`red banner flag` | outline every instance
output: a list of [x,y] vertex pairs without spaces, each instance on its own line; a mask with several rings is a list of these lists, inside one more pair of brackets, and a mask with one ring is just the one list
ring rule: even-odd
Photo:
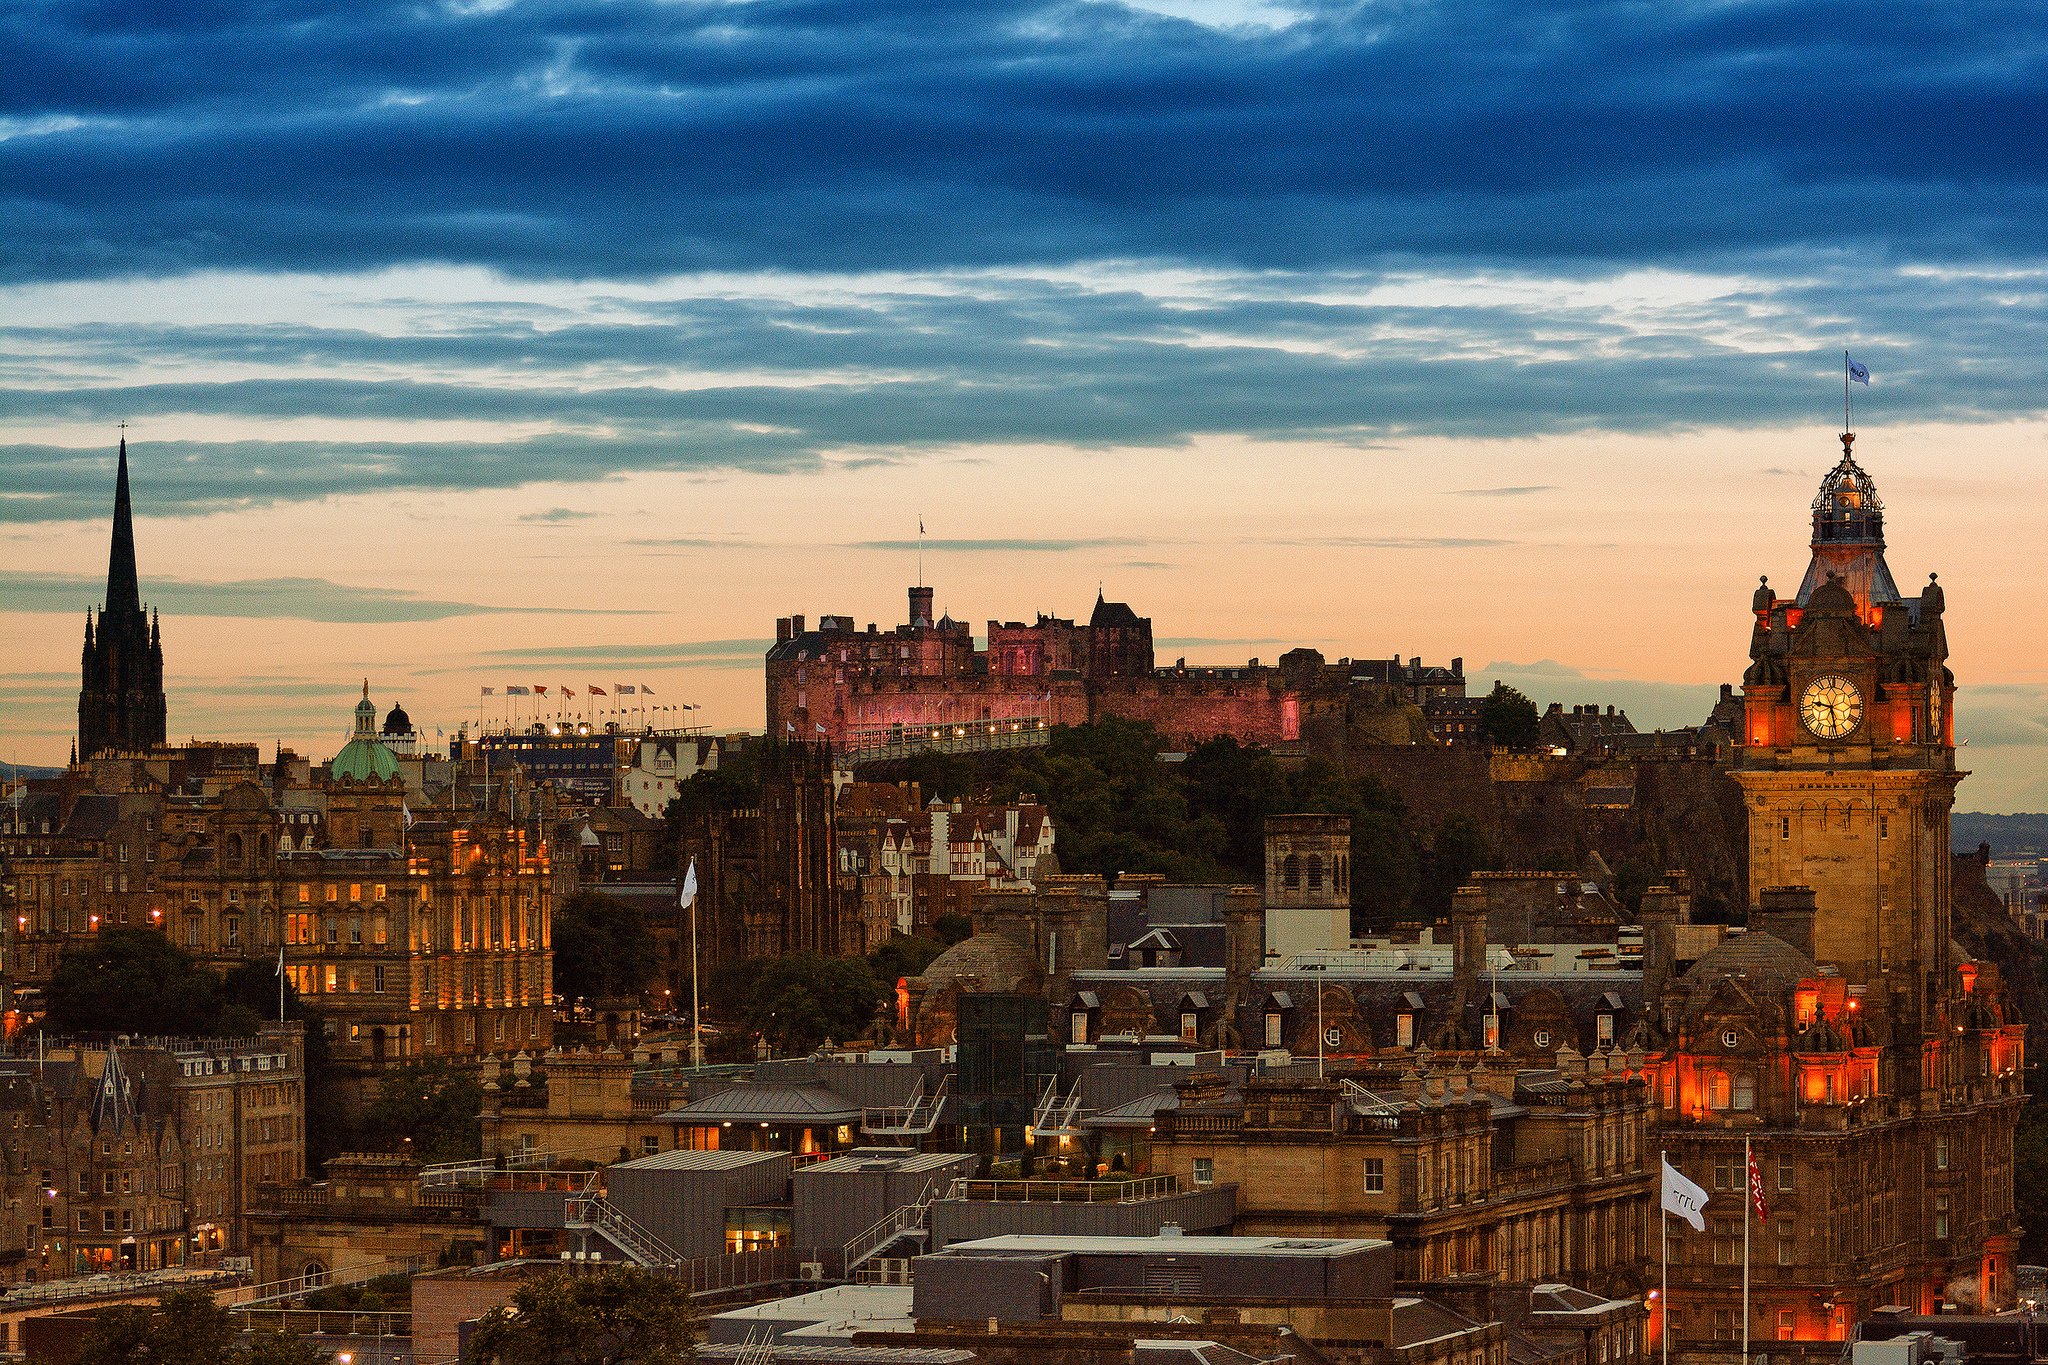
[[1769,1222],[1769,1213],[1758,1163],[1753,1150],[1748,1155],[1748,1169],[1749,1191],[1759,1222]]
[[563,684],[559,689],[560,693],[563,697],[572,697],[576,695],[575,689]]
[[608,696],[606,689],[597,685],[588,685],[587,690],[590,695],[595,696]]
[[533,694],[543,696],[547,695],[548,689],[547,685],[533,685],[532,690]]

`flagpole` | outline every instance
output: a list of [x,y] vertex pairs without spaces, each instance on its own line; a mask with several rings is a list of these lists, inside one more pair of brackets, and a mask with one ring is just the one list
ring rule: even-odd
[[[1672,1314],[1669,1301],[1668,1242],[1669,1211],[1663,1207],[1663,1201],[1660,1196],[1660,1247],[1661,1269],[1660,1306],[1661,1321],[1659,1325],[1663,1365],[1669,1365]],[[1669,1181],[1667,1153],[1660,1149],[1660,1188]]]
[[[692,1066],[699,1069],[703,1066],[701,1034],[700,982],[697,895],[693,888],[690,900],[692,958]],[[694,875],[694,858],[692,856],[686,878],[686,884]]]
[[1752,1167],[1751,1138],[1745,1134],[1744,1145],[1745,1158],[1743,1172],[1744,1198],[1743,1236],[1742,1365],[1748,1365],[1750,1333],[1751,1233],[1751,1216],[1754,1197],[1750,1173]]

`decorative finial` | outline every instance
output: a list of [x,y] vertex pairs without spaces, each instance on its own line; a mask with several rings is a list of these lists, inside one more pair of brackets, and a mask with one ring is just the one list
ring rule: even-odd
[[1759,579],[1760,585],[1768,586],[1768,579],[1767,575],[1760,575]]
[[363,700],[368,701],[368,681],[365,677],[363,684]]
[[1855,433],[1845,431],[1840,438],[1843,445],[1845,459],[1853,459],[1851,448],[1855,439]]
[[1930,577],[1930,582],[1934,582],[1938,581],[1938,572],[1930,572],[1929,579]]

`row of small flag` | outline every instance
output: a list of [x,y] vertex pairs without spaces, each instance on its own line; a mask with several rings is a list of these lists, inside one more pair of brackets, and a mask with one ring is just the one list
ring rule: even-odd
[[[654,696],[654,689],[645,685],[614,684],[610,691],[600,685],[588,684],[585,690],[589,696]],[[548,696],[551,690],[549,685],[510,685],[502,688],[502,696]],[[578,695],[576,688],[561,684],[554,689],[561,697],[572,697]],[[485,686],[480,689],[483,696],[500,695],[500,689]],[[685,704],[684,709],[697,709],[693,704]]]

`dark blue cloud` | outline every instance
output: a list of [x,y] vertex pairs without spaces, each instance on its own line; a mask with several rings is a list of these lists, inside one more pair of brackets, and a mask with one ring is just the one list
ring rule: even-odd
[[[1815,333],[1883,338],[1857,345],[1879,381],[1865,398],[1872,418],[1963,421],[2037,413],[2048,390],[2048,316],[2039,305],[2044,280],[1809,263],[1803,278],[1737,275],[1618,309],[1571,298],[1624,287],[1594,275],[1461,287],[1428,304],[1408,273],[1235,274],[1150,294],[1111,277],[1090,286],[1015,273],[802,297],[733,296],[646,301],[592,294],[585,312],[518,303],[392,305],[399,327],[88,324],[0,332],[0,419],[19,427],[133,428],[142,508],[156,514],[394,490],[502,487],[639,470],[776,472],[868,463],[987,443],[1170,447],[1213,433],[1349,444],[1370,460],[1375,445],[1418,434],[1488,437],[1576,431],[1777,426],[1827,419],[1839,387],[1839,353],[1812,347]],[[0,523],[102,516],[111,485],[111,450],[24,443],[0,446],[11,479],[0,499]],[[150,440],[158,419],[196,417],[258,430],[296,418],[358,422],[376,436],[192,441]],[[662,548],[691,549],[731,543],[688,526]],[[500,429],[502,439],[453,438],[421,421]],[[1499,498],[1543,490],[1534,483],[1460,491]],[[550,525],[571,514],[546,502],[524,519]]]
[[2039,154],[2048,10],[2016,0],[1945,6],[1890,0],[1843,13],[1797,3],[1643,5],[1632,0],[1309,3],[1291,28],[1224,30],[1094,3],[676,3],[545,0],[495,10],[416,3],[87,4],[45,0],[0,13],[0,49],[11,54],[0,114],[28,133],[0,143],[1,277],[22,280],[236,267],[349,270],[407,261],[460,261],[567,278],[729,267],[908,269],[1109,257],[1162,257],[1260,267],[1316,268],[1408,257],[1617,261],[1822,247],[1905,257],[2034,254],[2048,244],[2048,163]]
[[[487,605],[430,599],[399,590],[360,587],[307,578],[207,581],[151,578],[143,584],[148,604],[173,616],[285,619],[349,624],[439,621],[459,617],[513,613],[551,615],[636,615],[635,611]],[[103,581],[83,576],[26,570],[0,569],[0,601],[9,612],[84,614],[103,597]]]

